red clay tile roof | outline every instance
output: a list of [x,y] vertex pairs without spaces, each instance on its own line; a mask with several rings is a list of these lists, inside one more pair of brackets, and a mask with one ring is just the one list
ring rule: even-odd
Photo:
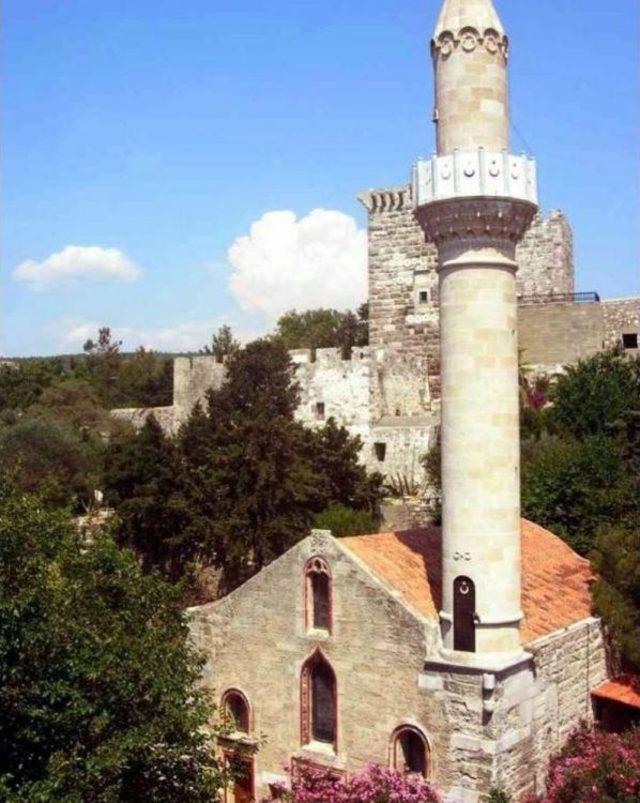
[[640,709],[640,676],[634,675],[624,675],[609,681],[608,680],[592,691],[592,695],[599,698],[610,700],[630,706],[634,708]]
[[[522,608],[525,616],[519,628],[523,645],[587,617],[591,614],[590,582],[593,578],[588,561],[580,557],[559,538],[543,528],[522,518],[521,525],[522,549]],[[428,618],[436,618],[441,605],[441,533],[439,527],[431,526],[424,529],[341,538],[340,542],[350,551],[364,562],[379,579],[397,592],[414,611]]]

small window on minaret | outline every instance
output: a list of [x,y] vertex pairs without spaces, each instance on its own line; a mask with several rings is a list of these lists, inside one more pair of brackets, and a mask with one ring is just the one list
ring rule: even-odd
[[638,349],[638,333],[622,333],[622,344],[624,349]]
[[323,420],[325,417],[325,402],[316,402],[316,418],[319,420]]
[[382,442],[377,442],[373,444],[376,457],[379,462],[384,462],[386,454],[386,443]]
[[419,292],[419,301],[421,304],[428,303],[429,299],[429,295],[427,290],[424,290]]
[[454,639],[454,650],[458,651],[475,652],[475,630],[476,612],[475,585],[469,577],[459,576],[454,581],[453,617]]

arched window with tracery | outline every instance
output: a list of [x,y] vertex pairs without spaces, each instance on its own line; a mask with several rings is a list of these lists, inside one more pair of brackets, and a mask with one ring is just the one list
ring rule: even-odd
[[250,709],[248,701],[244,694],[236,689],[229,689],[224,694],[222,700],[222,707],[223,717],[227,725],[233,730],[239,732],[248,734],[250,731]]
[[418,728],[406,725],[398,728],[393,734],[391,744],[391,764],[393,768],[406,774],[418,774],[424,778],[428,778],[429,770],[429,747],[426,737]]
[[323,630],[330,633],[332,628],[332,588],[330,571],[325,560],[320,557],[313,557],[306,564],[305,571],[306,625],[307,629]]
[[302,669],[301,678],[301,740],[304,745],[314,741],[330,744],[336,749],[337,739],[337,685],[334,671],[322,653],[318,650],[307,660]]

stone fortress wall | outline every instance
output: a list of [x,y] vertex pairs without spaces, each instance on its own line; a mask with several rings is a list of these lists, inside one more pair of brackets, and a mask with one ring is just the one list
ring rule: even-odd
[[[363,440],[362,461],[370,471],[378,470],[391,479],[421,484],[425,476],[420,461],[438,434],[440,389],[438,284],[435,245],[426,242],[414,214],[411,186],[366,191],[358,195],[368,214],[370,346],[353,350],[350,359],[344,359],[338,349],[298,350],[290,352],[302,393],[297,418],[308,426],[319,426],[331,416]],[[578,302],[574,298],[573,237],[566,214],[553,210],[546,218],[538,213],[517,249],[519,268],[517,275],[519,341],[523,362],[541,372],[555,372],[567,364],[622,342],[623,335],[640,338],[640,298]],[[218,388],[224,380],[225,367],[211,356],[178,357],[174,363],[174,405],[169,408],[114,410],[112,414],[139,427],[151,411],[166,431],[175,433],[210,387]]]

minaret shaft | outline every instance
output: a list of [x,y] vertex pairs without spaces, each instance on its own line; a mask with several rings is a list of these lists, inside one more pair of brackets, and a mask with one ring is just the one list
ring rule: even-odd
[[431,47],[435,77],[435,112],[437,151],[440,155],[453,153],[455,149],[470,150],[482,147],[488,150],[509,150],[509,125],[507,64],[508,42],[501,23],[490,0],[446,0],[437,23]]
[[469,653],[520,654],[519,623],[521,619],[518,367],[515,246],[526,230],[536,210],[535,165],[531,159],[508,155],[507,38],[490,0],[445,0],[432,43],[436,90],[438,156],[417,164],[414,173],[415,211],[427,238],[438,246],[442,392],[443,598],[441,617],[444,646],[461,660]]

